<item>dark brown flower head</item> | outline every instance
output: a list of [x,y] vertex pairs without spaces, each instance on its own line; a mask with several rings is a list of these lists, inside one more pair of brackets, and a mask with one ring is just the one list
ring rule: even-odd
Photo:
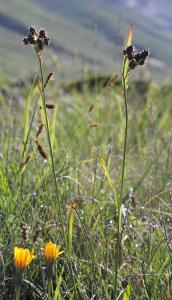
[[128,59],[131,60],[132,59],[135,52],[135,47],[132,45],[128,46],[125,50],[124,48],[123,53],[125,55],[127,55]]
[[46,38],[46,34],[44,29],[40,29],[39,34],[39,38]]
[[140,53],[142,58],[142,59],[146,59],[149,55],[150,53],[149,49],[145,49]]
[[23,38],[23,42],[25,45],[29,44],[34,46],[34,47],[37,52],[38,53],[42,51],[44,47],[45,46],[49,45],[50,40],[49,39],[45,30],[44,29],[40,29],[38,32],[34,27],[30,27],[28,31],[28,36]]
[[29,44],[28,38],[26,37],[23,38],[23,42],[25,45]]
[[134,46],[132,45],[130,45],[130,46],[123,50],[123,55],[126,55],[129,61],[129,70],[133,70],[134,69],[139,65],[144,65],[146,60],[150,53],[148,49],[145,49],[141,51],[136,50]]
[[32,35],[36,34],[36,29],[34,27],[30,26],[29,29],[29,33]]
[[138,64],[137,63],[133,58],[130,62],[129,60],[129,70],[132,70],[136,68]]

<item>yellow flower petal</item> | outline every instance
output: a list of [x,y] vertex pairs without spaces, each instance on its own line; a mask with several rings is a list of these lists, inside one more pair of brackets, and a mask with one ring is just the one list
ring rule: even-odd
[[16,269],[21,270],[25,269],[31,262],[35,257],[33,251],[30,253],[29,249],[26,248],[22,248],[14,247],[14,261],[16,268]]
[[51,241],[47,243],[46,243],[44,247],[44,255],[46,260],[52,262],[54,262],[58,257],[60,255],[65,251],[63,250],[64,251],[59,251],[60,249],[60,247],[55,244],[54,245]]

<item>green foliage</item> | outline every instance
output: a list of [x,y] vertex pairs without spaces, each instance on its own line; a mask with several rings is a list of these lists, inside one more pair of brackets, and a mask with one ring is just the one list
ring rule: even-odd
[[74,221],[75,209],[73,207],[73,205],[72,205],[69,212],[68,227],[68,241],[66,254],[69,262],[70,260],[72,250],[72,246],[73,232]]
[[[14,280],[13,247],[17,245],[35,249],[36,258],[23,275],[22,299],[47,299],[45,280],[45,264],[41,249],[47,241],[51,240],[61,246],[65,251],[54,267],[53,281],[54,299],[113,299],[116,237],[117,231],[117,210],[114,204],[114,194],[119,195],[123,145],[124,121],[122,86],[117,84],[112,89],[97,86],[96,93],[85,87],[81,94],[75,90],[64,94],[58,90],[56,84],[49,82],[45,92],[48,97],[55,105],[55,109],[47,111],[50,127],[50,137],[53,144],[53,153],[56,179],[66,235],[69,229],[69,239],[70,267],[68,260],[58,210],[58,205],[51,164],[46,132],[42,133],[39,140],[48,153],[48,161],[44,161],[37,149],[35,139],[39,126],[41,111],[39,102],[34,115],[35,106],[39,97],[39,89],[30,94],[29,83],[25,82],[25,86],[19,86],[9,83],[3,83],[0,96],[1,111],[0,152],[0,280],[1,299],[14,299]],[[131,82],[128,92],[129,121],[128,142],[122,211],[122,254],[119,260],[118,294],[125,299],[172,299],[171,280],[171,206],[170,193],[172,188],[171,167],[171,102],[172,92],[170,87],[150,81],[146,83]],[[23,173],[19,173],[23,147],[23,136],[28,134],[30,125],[30,132],[27,139],[26,152],[32,157]],[[78,203],[74,222],[70,209],[73,199]],[[25,115],[27,94],[32,95]],[[123,280],[128,281],[128,291],[122,285]],[[94,107],[90,110],[92,103]]]
[[125,287],[124,294],[122,300],[130,300],[131,292],[131,285],[129,284],[127,284],[126,289]]

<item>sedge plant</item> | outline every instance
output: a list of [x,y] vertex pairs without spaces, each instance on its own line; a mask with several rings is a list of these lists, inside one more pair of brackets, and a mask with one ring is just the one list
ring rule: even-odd
[[[124,188],[125,170],[126,156],[127,148],[127,144],[128,122],[128,115],[127,92],[127,87],[128,77],[131,71],[135,69],[136,67],[140,65],[140,66],[144,65],[145,61],[149,54],[149,50],[147,49],[142,50],[144,51],[137,51],[133,45],[132,44],[132,38],[133,34],[132,29],[132,25],[131,23],[130,27],[126,44],[126,48],[123,50],[124,60],[123,58],[122,79],[122,83],[124,100],[125,120],[124,140],[123,149],[122,169],[121,176],[121,180],[120,193],[117,204],[117,211],[118,215],[117,222],[117,237],[115,267],[115,271],[114,294],[114,299],[116,300],[117,298],[118,280],[118,274],[119,264],[121,253],[120,255],[121,249],[122,229],[121,231],[122,225],[121,227],[122,219],[122,214],[123,192]],[[115,199],[115,204],[116,202],[116,197]]]
[[[55,188],[58,206],[58,212],[62,229],[63,237],[65,244],[65,246],[67,246],[67,242],[66,235],[65,231],[61,205],[60,201],[59,194],[56,177],[55,168],[52,145],[49,122],[47,111],[47,104],[45,92],[45,88],[48,82],[51,77],[52,73],[51,72],[45,81],[44,78],[42,59],[42,52],[45,46],[48,46],[50,41],[45,30],[41,28],[38,32],[34,27],[30,27],[28,32],[28,36],[23,38],[23,42],[25,45],[29,45],[28,44],[32,46],[35,52],[36,56],[38,60],[40,81],[38,79],[38,86],[42,102],[43,112],[45,120],[45,125],[49,147],[50,156]],[[45,152],[39,143],[37,139],[36,141],[37,147],[39,151],[43,158],[47,159],[47,156]]]

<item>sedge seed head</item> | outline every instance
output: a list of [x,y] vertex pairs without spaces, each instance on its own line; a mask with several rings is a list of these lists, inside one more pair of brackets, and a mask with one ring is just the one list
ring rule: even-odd
[[49,40],[46,30],[45,32],[45,29],[36,30],[36,28],[31,26],[30,28],[29,26],[28,34],[27,36],[23,38],[23,43],[26,45],[30,44],[30,45],[34,46],[35,49],[37,53],[39,53],[43,50],[44,46],[48,46],[50,42],[50,38]]
[[144,49],[141,51],[136,50],[136,49],[132,44],[125,49],[123,51],[123,55],[128,57],[129,63],[129,70],[133,70],[134,69],[139,65],[141,66],[145,64],[146,60],[148,57],[150,53],[149,49]]

